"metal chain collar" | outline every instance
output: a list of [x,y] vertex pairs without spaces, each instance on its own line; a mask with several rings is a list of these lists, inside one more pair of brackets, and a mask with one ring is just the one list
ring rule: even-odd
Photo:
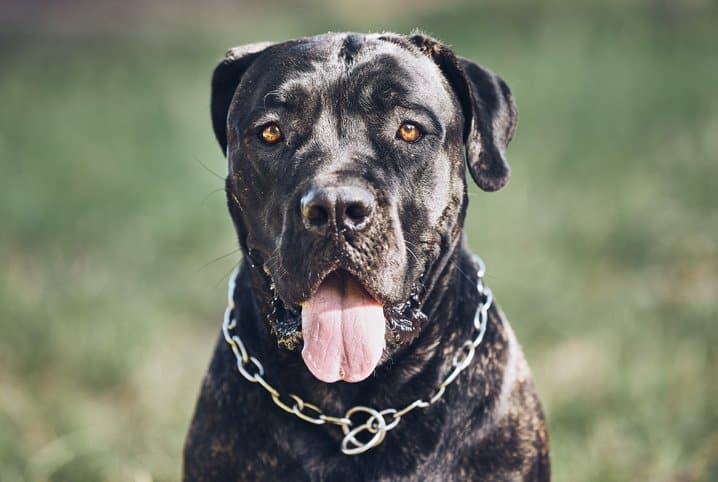
[[[305,401],[296,394],[291,393],[287,394],[292,401],[287,402],[283,401],[279,391],[264,379],[264,368],[258,359],[250,355],[238,334],[234,331],[238,322],[233,316],[235,305],[233,297],[238,269],[233,272],[229,280],[228,295],[228,303],[222,327],[224,338],[234,353],[238,371],[248,381],[259,385],[267,392],[278,407],[302,420],[316,425],[331,424],[340,426],[344,434],[341,444],[341,451],[347,455],[361,454],[382,443],[387,432],[395,428],[403,416],[418,408],[426,408],[436,403],[443,395],[446,389],[471,362],[478,346],[482,342],[487,326],[489,309],[493,302],[492,290],[484,285],[485,264],[477,255],[475,258],[478,265],[477,290],[479,294],[479,301],[473,322],[474,330],[474,337],[466,341],[452,358],[452,369],[436,390],[425,399],[418,399],[400,409],[390,408],[379,410],[364,406],[353,406],[342,417],[328,416],[317,406]],[[356,436],[361,433],[366,433],[367,441],[360,441]],[[361,424],[351,419],[356,416],[366,417]]]

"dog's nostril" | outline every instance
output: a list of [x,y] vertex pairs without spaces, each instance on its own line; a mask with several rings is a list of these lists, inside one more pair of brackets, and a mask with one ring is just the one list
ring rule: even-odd
[[310,226],[315,227],[321,227],[326,226],[329,222],[329,215],[326,208],[322,206],[314,204],[316,205],[311,205],[306,208],[306,212],[304,214],[305,219]]
[[321,190],[312,190],[301,199],[301,215],[303,223],[306,229],[316,235],[325,235],[330,225],[334,224],[334,212],[336,199],[331,194]]
[[366,220],[370,213],[370,207],[365,204],[357,202],[349,204],[345,209],[345,214],[346,220],[351,222],[356,225]]
[[328,234],[330,230],[334,231],[347,229],[357,231],[365,229],[372,214],[375,199],[372,193],[358,186],[326,186],[326,187],[311,189],[301,200],[301,213],[302,221],[306,229],[316,235],[323,236]]

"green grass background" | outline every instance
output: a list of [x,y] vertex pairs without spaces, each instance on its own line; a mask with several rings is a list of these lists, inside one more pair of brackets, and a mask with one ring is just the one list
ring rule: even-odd
[[425,1],[357,4],[313,1],[302,4],[208,4],[212,7],[129,4],[128,10],[46,11],[47,15],[5,16],[0,40],[0,481],[170,481],[179,479],[183,439],[223,312],[226,276],[239,257],[221,191],[224,161],[211,133],[208,111],[209,75],[229,45],[340,30],[409,32],[417,26],[453,45],[456,51],[498,71],[513,89],[521,113],[518,131],[509,152],[514,178],[505,190],[490,195],[472,187],[467,231],[473,248],[487,261],[489,282],[522,342],[548,415],[554,473],[556,481],[718,481],[718,162],[718,10],[713,2],[609,2],[611,7],[563,2],[451,3],[443,6]]

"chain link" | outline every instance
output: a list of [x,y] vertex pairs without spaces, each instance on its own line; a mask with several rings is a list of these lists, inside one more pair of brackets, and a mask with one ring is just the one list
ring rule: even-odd
[[[287,394],[294,402],[291,406],[282,400],[280,392],[264,378],[264,368],[258,359],[250,355],[238,334],[234,332],[238,321],[233,316],[235,306],[234,297],[237,269],[231,274],[228,290],[228,304],[224,317],[222,328],[224,338],[234,354],[239,373],[249,382],[258,384],[270,395],[272,400],[278,407],[304,421],[317,425],[330,424],[339,426],[344,434],[341,446],[342,452],[347,455],[361,454],[382,443],[388,431],[394,429],[405,415],[418,408],[424,409],[438,402],[443,396],[448,385],[455,381],[459,374],[469,366],[475,355],[476,349],[482,341],[488,324],[488,311],[493,302],[493,295],[490,289],[484,285],[485,264],[477,255],[477,290],[479,294],[479,301],[473,323],[476,334],[473,339],[466,340],[452,358],[452,369],[436,390],[426,400],[418,399],[400,409],[388,408],[380,411],[373,408],[362,406],[351,407],[342,417],[328,416],[317,406],[307,402],[294,393]],[[365,416],[363,423],[355,422],[356,415]],[[356,437],[361,433],[369,440],[363,441]]]

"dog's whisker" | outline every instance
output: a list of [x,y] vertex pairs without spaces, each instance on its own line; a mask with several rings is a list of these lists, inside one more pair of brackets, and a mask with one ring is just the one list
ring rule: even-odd
[[474,282],[470,275],[463,271],[461,267],[458,262],[458,258],[454,259],[453,258],[450,262],[465,279],[470,282]]
[[265,263],[270,269],[281,264],[281,258],[279,254],[279,248],[277,248],[269,255]]
[[226,180],[225,179],[224,177],[213,170],[203,162],[197,157],[193,155],[193,159],[199,164],[208,172],[216,177],[222,181]]
[[200,272],[205,269],[212,264],[240,252],[240,248],[237,248],[229,252],[219,256],[209,261],[196,270],[198,271],[196,272]]
[[233,264],[232,264],[231,268],[225,272],[225,273],[214,285],[215,288],[222,284],[225,284],[230,275],[234,270],[238,268],[240,262],[239,261]]
[[230,197],[230,198],[234,203],[240,211],[244,211],[244,209],[237,196],[232,190],[225,187],[225,191]]
[[277,272],[275,276],[274,275],[275,282],[278,281],[282,281],[289,273],[286,268],[285,268],[280,264],[277,269]]
[[420,263],[419,259],[413,251],[407,246],[406,247],[407,251],[413,256],[417,263]]
[[211,191],[203,197],[200,203],[201,204],[202,204],[206,203],[209,198],[213,195],[219,192],[225,191],[225,187],[221,187]]

